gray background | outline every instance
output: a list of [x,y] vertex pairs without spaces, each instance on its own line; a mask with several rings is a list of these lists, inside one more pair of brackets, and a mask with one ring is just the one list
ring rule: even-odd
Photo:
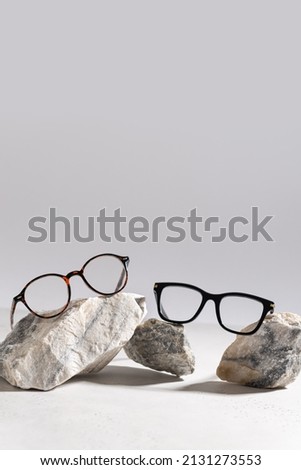
[[[301,311],[299,258],[300,254],[300,96],[300,1],[156,1],[46,1],[7,1],[1,6],[0,23],[1,65],[0,110],[1,272],[0,306],[5,307],[31,277],[50,271],[66,272],[80,267],[87,258],[100,252],[110,251],[131,256],[130,279],[127,290],[146,294],[150,312],[155,313],[151,286],[157,280],[178,280],[197,284],[210,291],[242,290],[274,299],[279,310]],[[28,243],[28,219],[37,215],[47,216],[49,207],[56,207],[59,214],[71,217],[77,215],[84,221],[105,206],[109,214],[118,206],[127,217],[142,215],[146,217],[185,215],[195,206],[203,217],[220,216],[225,221],[236,215],[249,216],[251,206],[259,206],[261,215],[275,215],[269,229],[276,242],[241,243],[195,243],[188,239],[181,243],[104,243],[97,240],[92,243]],[[86,295],[87,291],[75,279],[73,296]]]

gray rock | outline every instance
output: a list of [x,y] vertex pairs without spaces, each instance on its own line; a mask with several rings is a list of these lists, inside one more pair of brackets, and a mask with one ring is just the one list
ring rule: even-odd
[[0,375],[13,385],[25,389],[33,388],[43,390],[49,390],[63,383],[79,373],[97,372],[110,362],[132,336],[137,326],[141,321],[145,313],[145,301],[144,297],[126,293],[120,293],[110,297],[97,297],[75,300],[71,302],[67,310],[59,317],[48,319],[41,319],[30,314],[18,322],[15,327],[0,346]]
[[[301,316],[291,313],[276,313],[266,317],[261,327],[255,334],[248,336],[237,336],[237,338],[226,350],[217,369],[217,374],[220,379],[249,386],[261,388],[280,388],[286,386],[295,380],[301,369]],[[241,331],[250,331],[251,325]]]
[[195,364],[195,359],[187,339],[184,333],[184,329],[183,325],[167,323],[156,319],[149,319],[137,327],[133,336],[124,348],[125,352],[130,359],[147,367],[160,371],[165,371],[178,376],[191,374],[194,370]]

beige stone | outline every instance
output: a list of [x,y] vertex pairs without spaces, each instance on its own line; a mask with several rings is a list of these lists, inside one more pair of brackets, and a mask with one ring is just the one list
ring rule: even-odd
[[96,297],[72,301],[66,311],[57,318],[42,319],[30,314],[25,317],[17,323],[12,331],[0,346],[0,375],[12,385],[25,389],[33,388],[43,390],[49,390],[65,382],[72,377],[78,374],[99,371],[108,364],[132,336],[137,326],[143,318],[146,310],[144,297],[125,293],[120,293],[110,297]]
[[[275,313],[267,316],[259,330],[254,334],[249,336],[237,335],[236,339],[226,350],[217,369],[217,374],[219,378],[226,381],[259,388],[276,388],[285,387],[295,380],[301,369],[301,317],[293,313]],[[250,331],[254,326],[250,325],[241,331]]]

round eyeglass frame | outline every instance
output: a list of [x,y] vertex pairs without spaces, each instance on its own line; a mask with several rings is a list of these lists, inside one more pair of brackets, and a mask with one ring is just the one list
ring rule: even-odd
[[[67,308],[71,299],[71,294],[70,279],[75,276],[80,276],[88,288],[105,297],[113,296],[123,290],[128,281],[128,265],[130,260],[128,256],[122,256],[111,253],[105,253],[94,256],[86,261],[80,270],[70,271],[68,274],[64,275],[56,273],[48,273],[36,277],[27,283],[18,295],[13,298],[10,315],[11,328],[13,328],[13,322],[15,310],[18,302],[22,302],[31,313],[40,318],[47,319],[56,317],[62,314]],[[60,278],[65,282],[67,289],[67,300],[63,307],[53,314],[45,316],[41,315],[29,306],[26,300],[26,289],[36,281],[51,276]],[[113,257],[119,260],[123,264],[123,269],[115,291],[110,293],[103,292],[96,289],[89,283],[85,277],[84,272],[85,269],[90,262],[100,257]],[[120,285],[120,280],[124,278],[122,283]]]

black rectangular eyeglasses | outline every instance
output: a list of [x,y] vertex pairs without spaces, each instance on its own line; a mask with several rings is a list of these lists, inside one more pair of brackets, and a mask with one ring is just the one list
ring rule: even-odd
[[71,294],[70,279],[74,276],[79,276],[90,289],[103,296],[111,296],[121,291],[125,286],[128,280],[128,271],[129,257],[109,253],[95,255],[87,261],[80,270],[72,271],[65,275],[54,273],[50,273],[39,276],[28,282],[18,295],[13,298],[10,315],[11,327],[13,329],[14,319],[14,314],[18,303],[22,302],[29,311],[35,315],[42,318],[53,318],[63,313],[67,308],[71,299]]
[[[193,285],[182,283],[173,282],[167,283],[155,283],[154,290],[159,316],[164,320],[169,322],[185,324],[193,321],[198,317],[208,301],[213,301],[218,322],[222,328],[232,333],[243,335],[249,335],[253,334],[260,328],[266,315],[274,312],[274,302],[254,295],[237,292],[231,292],[220,294],[211,294]],[[247,327],[246,331],[240,331]]]

